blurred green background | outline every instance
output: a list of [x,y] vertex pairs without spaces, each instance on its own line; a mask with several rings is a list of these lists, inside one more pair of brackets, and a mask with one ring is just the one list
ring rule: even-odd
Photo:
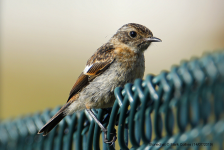
[[162,1],[163,0],[151,1],[118,0],[110,1],[91,1],[85,0],[81,1],[73,0],[56,1],[52,0],[2,0],[0,5],[1,9],[0,24],[0,44],[1,48],[0,55],[0,87],[0,118],[3,119],[10,117],[14,117],[45,110],[47,108],[53,108],[66,102],[69,93],[78,76],[84,68],[87,60],[96,50],[96,49],[109,40],[112,35],[123,25],[127,23],[138,23],[146,26],[153,32],[154,36],[162,39],[163,43],[153,43],[145,53],[146,61],[146,69],[145,73],[159,74],[161,70],[169,70],[172,64],[177,64],[184,59],[189,59],[193,56],[201,56],[204,51],[216,50],[224,47],[224,1],[220,0],[212,1],[208,0]]

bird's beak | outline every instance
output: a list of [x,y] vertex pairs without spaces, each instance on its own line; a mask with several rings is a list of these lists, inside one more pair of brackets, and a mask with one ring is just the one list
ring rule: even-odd
[[158,38],[154,37],[150,37],[152,38],[146,38],[147,41],[152,42],[162,42],[162,40]]

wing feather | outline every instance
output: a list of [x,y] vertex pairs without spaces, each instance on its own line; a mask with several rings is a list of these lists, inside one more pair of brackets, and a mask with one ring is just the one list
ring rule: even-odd
[[84,87],[88,84],[88,76],[82,73],[81,73],[73,87],[70,92],[69,97],[67,101],[67,103],[70,99],[71,98]]
[[80,75],[77,80],[70,92],[69,97],[67,102],[76,94],[79,92],[86,86],[95,78],[103,72],[113,63],[114,59],[114,53],[112,53],[112,51],[114,48],[109,45],[103,45],[103,46],[99,48],[95,54],[87,61],[87,64],[84,70]]
[[109,67],[109,65],[114,61],[112,60],[107,60],[105,61],[97,62],[91,65],[91,67],[86,66],[90,69],[87,70],[86,68],[86,72],[83,73],[90,76],[94,76],[99,74],[103,72],[102,71]]

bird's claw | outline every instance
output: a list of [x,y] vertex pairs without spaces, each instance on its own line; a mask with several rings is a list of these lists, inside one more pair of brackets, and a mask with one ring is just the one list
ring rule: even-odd
[[[114,134],[113,138],[110,142],[107,138],[107,131],[105,131],[104,134],[104,143],[110,144],[110,146],[113,145],[117,138],[116,136],[116,132],[115,135]],[[109,134],[113,134],[115,133],[111,133]]]

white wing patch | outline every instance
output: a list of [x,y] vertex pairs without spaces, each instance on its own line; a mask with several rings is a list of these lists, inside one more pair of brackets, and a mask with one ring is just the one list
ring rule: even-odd
[[87,73],[92,66],[94,64],[90,65],[91,66],[88,65],[86,66],[83,72],[85,75]]

